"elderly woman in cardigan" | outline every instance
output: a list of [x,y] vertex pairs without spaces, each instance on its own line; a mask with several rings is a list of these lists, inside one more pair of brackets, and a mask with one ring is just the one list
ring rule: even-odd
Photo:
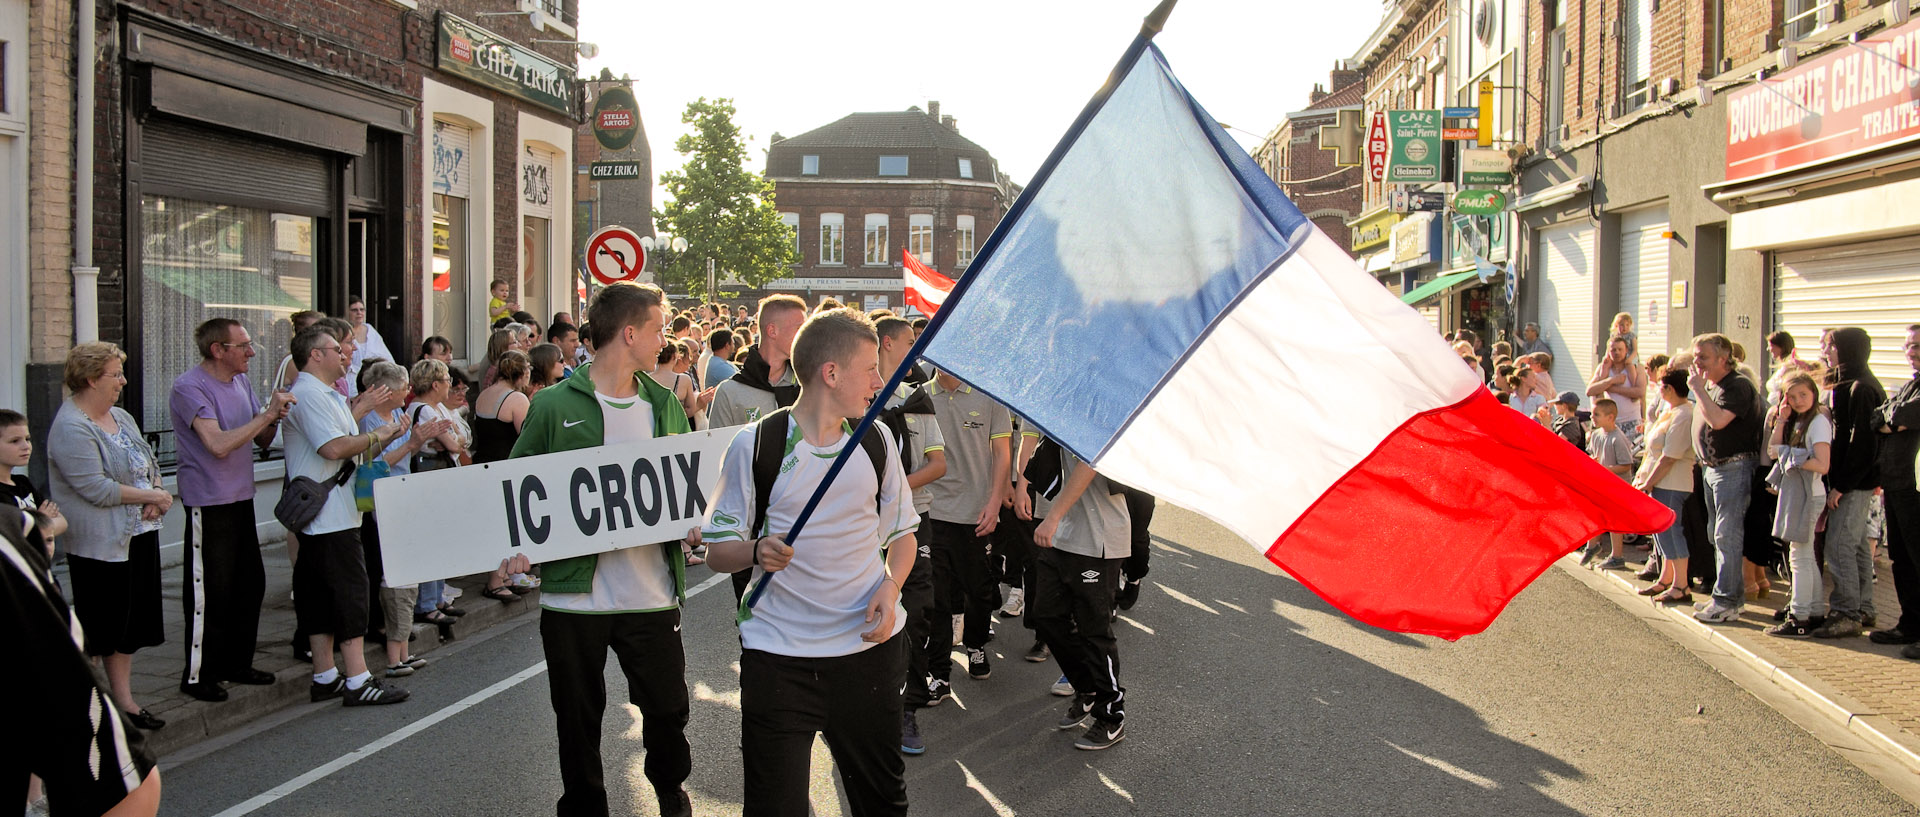
[[111,343],[91,342],[74,346],[65,362],[64,381],[70,395],[56,414],[48,438],[52,495],[70,522],[63,542],[68,550],[73,605],[84,630],[86,653],[102,660],[113,699],[138,727],[152,731],[165,725],[134,700],[130,682],[132,653],[164,643],[159,552],[160,521],[174,501],[164,488],[156,459],[132,416],[116,406],[126,382],[123,367],[126,355]]

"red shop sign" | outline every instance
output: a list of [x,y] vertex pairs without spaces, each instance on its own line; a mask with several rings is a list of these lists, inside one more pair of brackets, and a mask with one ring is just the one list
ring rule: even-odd
[[1920,135],[1920,20],[1861,40],[1859,47],[1844,45],[1779,76],[1740,88],[1727,95],[1728,138],[1726,180],[1735,181],[1806,166],[1906,141]]

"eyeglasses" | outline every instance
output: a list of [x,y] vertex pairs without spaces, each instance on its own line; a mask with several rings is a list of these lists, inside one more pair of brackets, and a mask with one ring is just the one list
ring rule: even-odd
[[251,341],[244,343],[215,342],[214,345],[223,346],[232,349],[246,347],[258,352],[261,348],[259,344],[255,342]]

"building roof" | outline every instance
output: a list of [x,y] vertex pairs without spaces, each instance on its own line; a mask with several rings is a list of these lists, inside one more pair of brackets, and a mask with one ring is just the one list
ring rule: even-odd
[[944,150],[987,152],[984,148],[960,135],[954,128],[945,125],[916,106],[900,112],[871,112],[853,113],[827,125],[775,143],[771,147],[777,149],[822,148],[932,148]]

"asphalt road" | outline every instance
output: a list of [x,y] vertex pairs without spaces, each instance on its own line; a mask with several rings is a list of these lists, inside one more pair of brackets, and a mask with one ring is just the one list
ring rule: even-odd
[[[906,762],[915,813],[950,815],[1234,814],[1538,816],[1567,814],[1912,815],[1917,809],[1664,636],[1559,571],[1547,571],[1486,633],[1454,643],[1375,630],[1345,619],[1239,542],[1197,516],[1164,506],[1155,519],[1156,546],[1147,590],[1120,627],[1129,739],[1105,752],[1075,751],[1071,734],[1050,728],[1065,701],[1047,694],[1058,668],[1019,660],[1031,638],[1015,622],[1001,624],[992,679],[973,683],[959,667],[957,700],[921,714],[930,751]],[[163,815],[547,815],[559,792],[548,690],[533,616],[438,653],[446,656],[405,682],[415,698],[398,706],[346,711],[337,704],[305,706],[239,734],[166,759]],[[739,815],[742,785],[738,749],[737,647],[724,583],[690,599],[683,628],[694,707],[690,734],[696,763],[689,786],[698,815]],[[643,777],[636,710],[619,705],[608,712],[605,747],[613,814],[656,814],[652,794]],[[816,744],[813,803],[820,816],[843,813],[824,748]],[[624,680],[609,664],[609,700],[625,700]]]

